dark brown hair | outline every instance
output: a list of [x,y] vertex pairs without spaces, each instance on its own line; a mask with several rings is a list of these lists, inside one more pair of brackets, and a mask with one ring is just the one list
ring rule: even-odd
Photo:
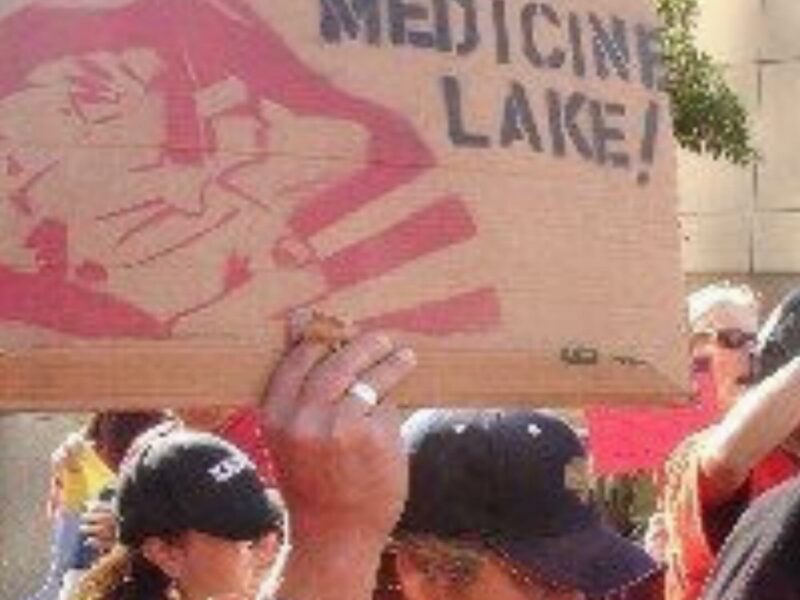
[[162,411],[113,411],[109,412],[98,412],[93,414],[87,426],[85,436],[89,440],[93,442],[95,449],[109,467],[116,471],[134,439],[147,430],[160,423],[171,418],[168,412]]

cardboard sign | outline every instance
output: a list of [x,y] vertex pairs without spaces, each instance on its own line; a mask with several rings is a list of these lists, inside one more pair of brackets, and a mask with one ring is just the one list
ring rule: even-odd
[[674,400],[686,390],[673,145],[653,16],[640,0],[537,2],[518,0],[83,0],[17,3],[0,15],[0,347],[0,406],[42,408],[253,401],[282,345],[282,319],[293,306],[310,306],[393,332],[419,349],[423,368],[403,394],[411,404],[651,402]]

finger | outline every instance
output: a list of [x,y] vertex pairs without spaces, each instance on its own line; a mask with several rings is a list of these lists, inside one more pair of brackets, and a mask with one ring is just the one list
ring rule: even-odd
[[399,436],[404,417],[402,411],[398,408],[390,395],[382,396],[377,405],[368,405],[359,399],[349,396],[343,400],[336,415],[336,419],[331,427],[333,431],[346,431],[350,428],[360,428],[364,431],[364,423],[368,423],[367,429],[374,430],[382,440],[388,440]]
[[84,515],[95,514],[100,514],[107,515],[113,513],[113,509],[108,500],[104,500],[99,498],[90,499],[86,504],[86,510],[84,511]]
[[372,332],[359,335],[339,351],[330,355],[310,374],[303,387],[302,403],[327,403],[341,398],[359,374],[387,358],[394,351],[394,342],[386,335],[379,332]]
[[359,445],[363,443],[364,436],[378,436],[386,442],[394,438],[399,439],[399,432],[402,420],[399,410],[387,398],[387,393],[392,390],[413,371],[416,365],[416,357],[412,349],[404,348],[393,353],[388,357],[364,372],[359,376],[358,381],[375,392],[377,399],[376,403],[369,403],[350,390],[338,405],[338,410],[332,412],[333,416],[329,425],[331,435],[338,438],[343,442],[348,441]]
[[87,531],[81,530],[81,532],[85,537],[87,543],[96,547],[105,547],[113,544],[116,540],[116,531]]
[[347,393],[345,400],[349,403],[355,403],[361,406],[361,410],[367,413],[373,411],[392,390],[412,373],[417,364],[416,356],[413,350],[409,348],[403,348],[394,352],[383,360],[364,371],[357,377],[357,381],[371,388],[377,394],[377,402],[373,405],[351,392]]
[[90,513],[84,513],[81,517],[81,523],[85,526],[107,526],[107,524],[113,524],[116,519],[114,515],[110,513],[105,512],[103,513],[98,513],[94,514]]
[[297,345],[283,358],[274,370],[270,377],[263,403],[265,419],[268,425],[280,427],[296,410],[298,400],[304,381],[309,373],[323,358],[327,353],[327,349],[322,345],[308,342]]
[[[336,417],[340,419],[348,418],[345,413],[356,411],[366,417],[380,417],[387,423],[377,424],[382,431],[392,431],[399,428],[402,421],[400,413],[392,402],[387,402],[388,394],[413,371],[417,363],[416,354],[409,348],[403,348],[358,376],[358,382],[363,384],[374,390],[376,397],[375,403],[371,403],[365,399],[358,396],[352,388],[348,392],[343,401],[343,412]],[[386,405],[384,410],[379,409]]]
[[96,526],[104,521],[104,519],[95,515],[88,513],[84,513],[81,517],[81,527],[89,527]]
[[[340,448],[345,449],[354,456],[360,456],[365,465],[378,464],[392,455],[396,456],[393,460],[401,460],[405,452],[404,444],[401,434],[401,428],[403,420],[400,410],[395,406],[390,397],[386,397],[378,406],[365,408],[357,401],[344,401],[340,406],[337,420],[332,424],[330,435]],[[385,469],[385,465],[379,465],[379,470]],[[379,463],[372,463],[375,458]]]
[[110,532],[110,528],[104,525],[93,523],[84,523],[79,527],[80,532],[90,537],[95,538],[99,538],[108,537]]
[[389,439],[391,435],[398,437],[398,441],[402,446],[402,440],[399,435],[406,416],[393,401],[392,396],[386,396],[368,415],[373,424],[383,432],[384,439]]
[[106,551],[112,547],[116,541],[114,538],[108,538],[88,537],[86,540],[87,545],[93,548],[102,552]]

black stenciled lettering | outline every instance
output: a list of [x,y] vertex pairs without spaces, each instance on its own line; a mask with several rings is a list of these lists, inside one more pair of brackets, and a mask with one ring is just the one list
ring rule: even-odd
[[582,130],[579,120],[588,105],[588,99],[584,94],[577,92],[572,93],[564,100],[557,90],[549,89],[546,93],[546,99],[548,107],[548,115],[552,146],[552,150],[555,155],[561,157],[565,156],[567,152],[567,142],[570,142],[580,156],[589,161],[594,160],[593,145]]
[[438,51],[446,53],[452,52],[453,48],[452,33],[450,27],[450,21],[448,5],[448,0],[433,0],[434,22],[436,37],[436,47]]
[[576,366],[593,366],[599,364],[599,353],[597,349],[583,346],[569,346],[562,349],[560,355],[561,361],[569,365]]
[[630,163],[629,155],[624,150],[614,150],[612,144],[625,141],[625,134],[623,129],[614,126],[609,122],[614,118],[625,117],[626,110],[624,105],[613,103],[606,103],[595,100],[590,102],[590,112],[592,116],[593,132],[595,146],[596,162],[602,166],[608,163],[617,168],[627,168]]
[[632,367],[636,367],[648,365],[645,360],[636,357],[630,356],[621,356],[612,356],[612,360],[616,363],[623,366]]
[[491,144],[488,135],[467,132],[464,122],[462,106],[461,87],[457,77],[446,75],[440,79],[447,116],[449,140],[456,146],[472,148],[486,148]]
[[664,91],[666,83],[665,70],[658,29],[639,24],[635,28],[637,43],[637,50],[641,81],[642,85],[651,90],[656,89]]
[[576,77],[584,77],[586,73],[586,60],[584,52],[582,37],[582,29],[579,17],[574,13],[568,14],[568,39],[570,47],[570,54],[572,61],[572,70]]
[[433,31],[426,31],[410,28],[414,22],[430,22],[430,12],[427,7],[407,0],[388,0],[388,10],[390,29],[390,38],[393,44],[398,45],[408,44],[420,48],[433,48],[436,43]]
[[506,147],[518,141],[527,140],[531,148],[537,151],[542,151],[542,142],[534,118],[525,88],[515,80],[511,85],[510,91],[506,99],[500,138],[501,146]]
[[563,157],[566,153],[566,141],[563,126],[563,114],[562,101],[559,92],[553,89],[548,89],[545,94],[546,101],[548,112],[548,121],[553,154],[558,157]]
[[578,119],[583,111],[587,103],[587,98],[583,93],[576,92],[569,95],[564,107],[564,126],[570,140],[575,148],[582,157],[588,160],[593,160],[593,155],[592,146],[582,131]]
[[363,26],[366,42],[373,45],[379,45],[381,40],[381,18],[378,0],[321,0],[320,13],[320,32],[323,40],[328,43],[341,43],[345,36],[353,40],[358,39]]
[[649,183],[649,169],[653,164],[655,157],[659,125],[660,107],[658,103],[650,101],[645,113],[643,132],[640,151],[640,157],[642,164],[642,168],[637,177],[637,184],[642,185]]
[[610,17],[610,26],[606,25],[595,13],[589,13],[589,19],[593,32],[593,47],[597,75],[603,79],[608,78],[611,73],[610,63],[619,78],[625,81],[629,80],[630,74],[629,70],[630,54],[628,40],[628,27],[624,20],[615,16]]
[[478,47],[480,40],[477,13],[475,5],[475,0],[453,0],[462,8],[463,24],[463,33],[462,40],[456,46],[456,51],[459,56],[464,56],[472,52]]
[[540,15],[549,22],[550,26],[560,30],[561,22],[557,12],[547,3],[528,3],[523,8],[520,14],[520,20],[523,42],[523,52],[533,66],[540,68],[547,67],[553,69],[561,68],[566,58],[566,52],[561,48],[554,48],[545,56],[536,43],[535,27]]
[[506,5],[505,0],[493,0],[492,11],[496,42],[496,59],[499,64],[508,64],[510,61],[510,52],[509,37],[506,13]]

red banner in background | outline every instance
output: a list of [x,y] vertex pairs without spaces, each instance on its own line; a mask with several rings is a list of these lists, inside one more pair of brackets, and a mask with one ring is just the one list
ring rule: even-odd
[[673,449],[691,434],[715,422],[720,413],[715,394],[713,375],[708,369],[694,372],[693,379],[696,402],[690,406],[674,408],[614,408],[602,406],[587,408],[586,417],[589,433],[589,443],[596,475],[611,475],[660,468]]

